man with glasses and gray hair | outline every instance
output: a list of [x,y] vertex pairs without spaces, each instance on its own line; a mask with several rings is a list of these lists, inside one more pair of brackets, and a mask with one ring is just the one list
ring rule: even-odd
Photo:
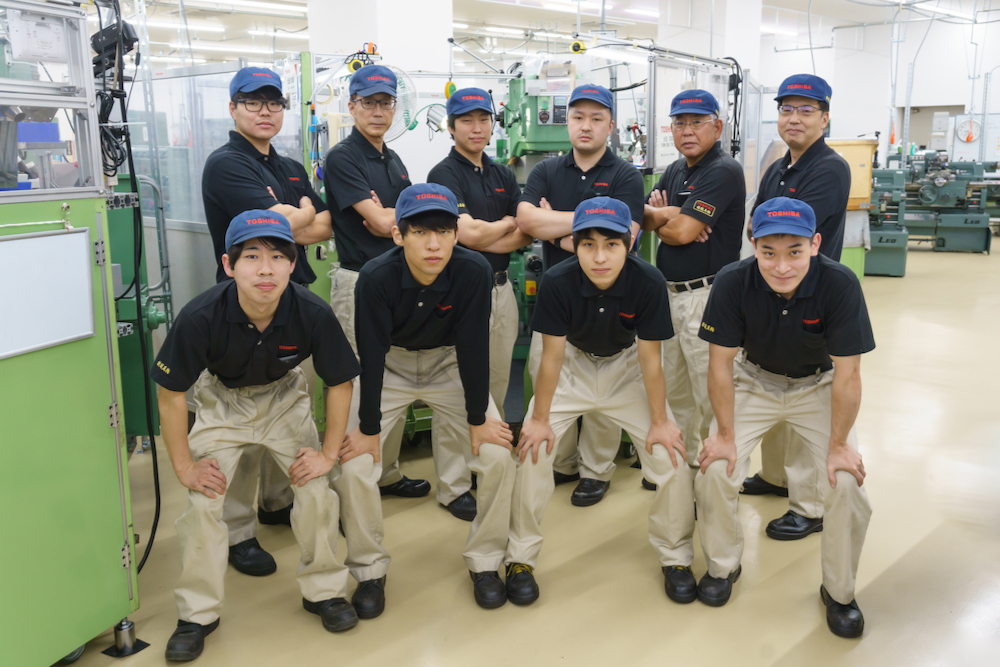
[[[667,383],[667,397],[684,437],[688,465],[696,466],[700,444],[708,436],[713,414],[707,391],[708,343],[698,337],[703,313],[715,275],[724,266],[739,259],[742,229],[745,219],[745,178],[738,162],[725,153],[719,141],[725,128],[717,100],[710,92],[696,89],[683,91],[672,99],[670,114],[674,143],[681,157],[669,166],[647,199],[643,224],[644,230],[656,233],[660,240],[656,263],[666,280],[675,337],[663,343],[664,376]],[[672,573],[679,587],[693,590],[694,578],[689,571]],[[653,485],[644,478],[643,487],[652,489]]]
[[[795,74],[783,81],[777,93],[779,134],[788,146],[785,156],[770,166],[762,177],[754,209],[769,199],[781,196],[804,201],[815,211],[816,229],[821,238],[819,253],[836,261],[840,261],[851,181],[850,169],[845,159],[825,143],[824,134],[828,125],[832,89],[824,79],[810,74]],[[789,498],[789,512],[767,524],[766,535],[776,540],[796,540],[823,530],[823,497],[821,487],[805,444],[787,425],[778,425],[763,438],[761,472],[745,480],[741,493],[751,495],[772,494]]]

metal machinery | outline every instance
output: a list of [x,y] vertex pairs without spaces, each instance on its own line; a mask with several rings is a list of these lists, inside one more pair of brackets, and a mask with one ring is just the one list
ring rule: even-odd
[[98,117],[85,10],[68,5],[21,0],[0,0],[0,206],[0,262],[9,284],[0,300],[0,362],[3,444],[0,448],[0,504],[8,508],[0,549],[0,600],[0,665],[44,665],[77,658],[83,645],[138,609],[137,573],[122,415],[123,387],[113,286],[107,194],[102,177]]

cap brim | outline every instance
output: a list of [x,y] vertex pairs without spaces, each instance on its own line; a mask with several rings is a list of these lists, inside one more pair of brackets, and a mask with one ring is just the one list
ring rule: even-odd
[[621,221],[617,219],[607,218],[597,218],[588,220],[577,225],[573,225],[572,230],[574,232],[592,228],[602,228],[623,233],[631,230],[630,227],[621,228]]
[[252,92],[265,87],[271,87],[276,89],[280,94],[284,94],[279,84],[274,83],[271,79],[264,81],[260,81],[254,80],[238,88],[236,92]]
[[384,83],[378,83],[374,85],[363,89],[359,89],[353,93],[362,97],[366,97],[380,93],[385,93],[390,95],[394,98],[398,97],[396,88]]
[[774,223],[767,225],[760,234],[756,229],[752,229],[752,234],[755,239],[773,235],[782,234],[804,237],[812,237],[815,233],[815,229],[810,230],[809,228],[798,225],[781,223]]
[[267,237],[283,239],[294,243],[294,239],[290,233],[280,229],[276,230],[272,228],[253,228],[237,235],[231,240],[227,239],[226,246],[226,250],[236,244],[241,243],[254,238]]
[[463,115],[476,110],[481,110],[493,115],[493,109],[484,103],[477,103],[474,105],[454,110],[451,115]]
[[822,102],[826,102],[825,97],[815,94],[811,94],[803,92],[796,91],[794,92],[787,92],[783,95],[774,98],[774,100],[779,102],[786,97],[790,97],[794,96],[807,98],[816,100]]
[[406,211],[406,216],[401,216],[398,214],[399,208],[396,208],[397,214],[397,222],[406,217],[410,217],[414,215],[430,211],[440,211],[457,218],[459,215],[457,210],[453,210],[445,205],[438,203],[440,200],[428,199],[417,204],[412,208]]
[[586,95],[582,95],[578,97],[570,100],[567,106],[570,107],[579,102],[580,101],[592,101],[601,105],[608,109],[613,111],[613,105],[609,105],[604,101],[600,99]]
[[717,109],[694,108],[686,107],[688,108],[674,108],[670,110],[669,116],[672,117],[688,113],[693,114],[703,114],[707,115],[720,113]]

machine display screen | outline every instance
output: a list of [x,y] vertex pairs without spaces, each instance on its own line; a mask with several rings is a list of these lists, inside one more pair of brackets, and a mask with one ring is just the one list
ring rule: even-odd
[[567,120],[566,114],[567,110],[567,102],[568,98],[564,96],[556,96],[553,100],[553,124],[566,124]]

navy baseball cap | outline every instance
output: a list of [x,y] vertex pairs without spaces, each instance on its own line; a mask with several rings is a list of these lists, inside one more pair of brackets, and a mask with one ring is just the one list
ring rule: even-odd
[[294,242],[290,224],[286,217],[279,213],[267,210],[253,209],[244,212],[232,219],[226,233],[225,240],[226,251],[234,245],[256,237],[274,237]]
[[482,89],[469,87],[454,91],[447,101],[446,109],[447,115],[462,115],[478,109],[494,114],[491,97],[488,92]]
[[602,86],[591,84],[585,84],[575,88],[572,92],[567,106],[572,107],[577,101],[584,100],[591,100],[599,103],[613,111],[614,107],[614,103],[613,96],[610,90]]
[[419,213],[436,210],[450,214],[456,218],[459,216],[457,200],[453,192],[447,187],[431,183],[412,185],[406,188],[399,194],[395,207],[396,222]]
[[585,200],[575,208],[571,231],[575,232],[585,229],[599,227],[622,233],[630,231],[632,222],[629,207],[621,201],[610,197],[601,196]]
[[814,99],[829,104],[831,100],[832,89],[828,83],[820,77],[808,74],[796,74],[785,79],[780,86],[775,100],[779,102],[786,96],[799,96]]
[[708,91],[697,89],[683,91],[674,97],[672,101],[669,115],[672,116],[689,113],[696,114],[713,114],[720,115],[720,107],[715,97]]
[[352,96],[356,94],[363,98],[379,93],[387,93],[395,98],[397,94],[397,78],[394,72],[387,67],[376,65],[368,65],[354,72],[350,80],[349,93]]
[[774,234],[787,234],[806,237],[811,237],[815,234],[816,226],[815,214],[811,206],[804,202],[786,197],[777,197],[763,202],[754,212],[752,219],[752,234],[755,239]]
[[244,67],[238,71],[231,81],[229,88],[230,98],[234,97],[237,92],[251,92],[267,86],[275,87],[281,94],[282,90],[282,82],[280,76],[275,72],[267,68],[251,67]]

